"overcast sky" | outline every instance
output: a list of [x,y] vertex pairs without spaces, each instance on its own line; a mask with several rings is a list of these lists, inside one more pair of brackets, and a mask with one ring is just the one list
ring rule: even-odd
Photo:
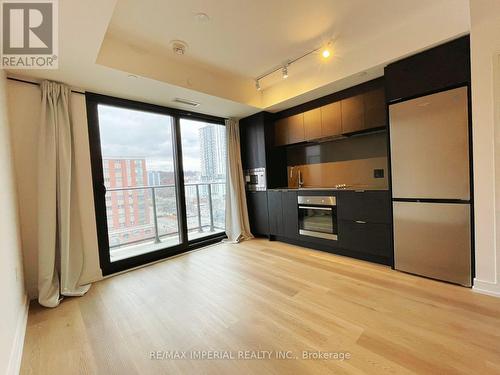
[[[130,158],[145,158],[147,170],[173,171],[172,130],[172,120],[170,116],[132,110],[103,105],[98,106],[101,145],[103,158],[123,157]],[[201,122],[181,119],[181,133],[184,170],[189,171],[200,171],[200,158],[199,129],[208,124]]]

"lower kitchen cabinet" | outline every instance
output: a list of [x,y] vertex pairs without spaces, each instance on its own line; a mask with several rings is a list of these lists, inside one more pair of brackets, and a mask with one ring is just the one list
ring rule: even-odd
[[283,220],[282,197],[282,192],[269,190],[267,193],[268,204],[269,226],[269,234],[273,236],[279,236],[283,235]]
[[392,264],[391,215],[391,206],[390,195],[388,191],[367,191],[363,192],[349,191],[340,193],[338,200],[339,247],[354,252],[365,259],[387,264]]
[[[390,208],[390,196],[388,191],[368,191],[364,192],[346,191],[337,191],[333,194],[337,197],[337,215],[338,237],[337,241],[299,235],[297,191],[275,190],[268,190],[267,198],[269,234],[272,238],[295,244],[343,255],[389,265],[392,264],[392,230]],[[301,194],[312,195],[333,195],[332,191],[315,191]],[[251,216],[257,217],[256,213]]]
[[283,217],[282,221],[283,225],[283,231],[282,235],[288,238],[293,239],[298,239],[299,236],[298,231],[298,212],[297,193],[294,191],[282,191],[282,213]]
[[339,223],[339,237],[340,247],[363,255],[385,258],[389,259],[391,256],[391,228],[389,224],[375,223],[369,223],[362,221],[346,221],[344,220]]
[[252,192],[246,192],[247,199],[247,203],[249,220],[252,234],[256,236],[265,236],[269,235],[268,203],[267,195],[267,191],[256,191]]
[[344,191],[339,194],[337,205],[338,211],[338,215],[341,220],[360,221],[364,221],[372,223],[384,223],[391,224],[390,213],[391,201],[389,191],[365,191],[361,192],[351,191]]
[[270,190],[267,195],[268,199],[269,221],[269,233],[271,236],[275,236],[292,240],[298,240],[298,212],[297,195],[296,191],[283,191],[279,190],[275,191]]

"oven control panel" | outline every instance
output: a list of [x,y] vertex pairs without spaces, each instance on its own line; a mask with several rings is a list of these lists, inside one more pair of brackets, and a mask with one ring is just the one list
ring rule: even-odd
[[336,197],[334,196],[301,196],[299,195],[297,199],[298,199],[298,204],[306,204],[324,206],[336,206]]

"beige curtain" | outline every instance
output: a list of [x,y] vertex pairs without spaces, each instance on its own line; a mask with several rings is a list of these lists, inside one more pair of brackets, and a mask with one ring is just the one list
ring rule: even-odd
[[245,239],[253,238],[250,229],[246,200],[245,188],[241,160],[240,146],[239,127],[238,121],[229,118],[226,123],[227,165],[226,200],[225,220],[226,226],[226,233],[230,242],[239,242]]
[[69,106],[70,90],[67,86],[53,82],[45,81],[41,83],[42,99],[42,106],[39,139],[38,190],[38,298],[40,305],[48,307],[56,307],[63,296],[81,296],[87,292],[91,285],[79,286],[79,280],[83,266],[82,234],[77,195],[77,187],[75,183],[73,137],[71,116]]

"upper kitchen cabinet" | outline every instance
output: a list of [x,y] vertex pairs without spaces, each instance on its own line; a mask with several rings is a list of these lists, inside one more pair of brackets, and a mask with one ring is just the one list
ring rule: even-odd
[[252,116],[240,121],[240,139],[242,163],[243,170],[258,168],[266,168],[265,127],[264,122],[260,116]]
[[321,114],[321,137],[327,137],[341,135],[342,133],[341,110],[341,105],[339,101],[326,105],[320,108]]
[[286,161],[286,155],[284,149],[273,147],[275,143],[275,125],[273,115],[267,112],[261,112],[240,120],[240,143],[242,163],[243,169],[266,168],[266,173],[267,187],[271,188],[284,186],[287,182]]
[[365,100],[363,94],[359,94],[342,100],[341,105],[342,133],[351,133],[361,131],[365,129]]
[[315,109],[311,110],[304,113],[304,132],[305,140],[312,140],[320,138],[323,136],[322,131],[322,115],[320,107]]
[[465,36],[388,65],[385,69],[386,93],[388,102],[392,102],[415,97],[470,83],[470,40],[469,36]]
[[299,114],[283,118],[277,121],[275,125],[275,145],[277,146],[302,142],[305,140],[304,123],[304,112]]
[[368,131],[372,129],[386,127],[387,114],[384,82],[382,77],[351,88],[347,89],[283,111],[277,114],[278,120],[275,124],[275,146],[289,145],[307,141],[312,141],[342,135]]
[[387,126],[387,114],[386,103],[385,90],[382,86],[381,88],[374,89],[364,93],[364,116],[365,128],[367,129],[383,127]]
[[386,126],[387,113],[386,109],[385,90],[382,86],[351,97],[342,100],[341,103],[342,127],[342,133],[347,134]]
[[280,146],[288,144],[288,128],[289,118],[285,118],[278,120],[275,124],[275,140],[274,144],[277,146]]
[[288,143],[292,144],[301,142],[305,140],[304,123],[304,115],[305,114],[301,113],[288,118]]

